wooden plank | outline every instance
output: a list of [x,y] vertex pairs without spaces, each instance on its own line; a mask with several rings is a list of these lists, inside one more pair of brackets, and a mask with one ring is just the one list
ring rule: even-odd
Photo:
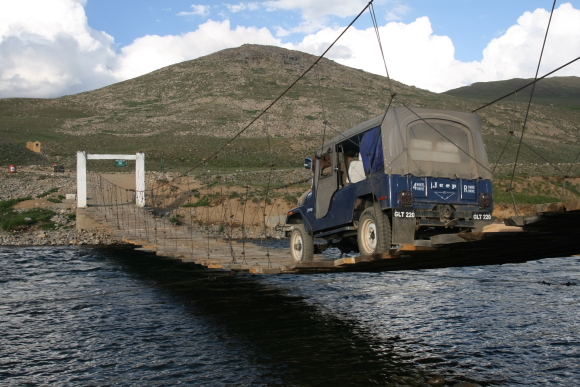
[[294,267],[299,269],[300,268],[330,268],[335,267],[335,265],[334,260],[330,261],[315,261],[301,262],[297,262]]
[[335,261],[335,266],[339,266],[343,264],[349,264],[347,265],[359,263],[360,261],[356,259],[359,257],[346,257],[336,260]]

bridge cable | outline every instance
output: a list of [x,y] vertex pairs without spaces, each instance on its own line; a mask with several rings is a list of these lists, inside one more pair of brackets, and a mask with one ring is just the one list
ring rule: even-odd
[[523,86],[517,89],[482,106],[471,111],[474,113],[482,109],[492,105],[526,88],[531,85],[533,85],[541,80],[558,71],[570,65],[579,60],[580,60],[580,56],[563,65],[548,73],[541,77],[534,79],[534,81],[530,82]]
[[328,122],[322,95],[322,91],[320,73],[320,68],[318,65],[316,68],[317,79],[318,81],[318,86],[319,98],[323,116],[323,133],[321,145],[321,149],[323,147],[325,142],[326,130]]
[[[536,83],[534,83],[531,90],[528,104],[523,124],[521,133],[520,140],[517,150],[509,188],[511,191],[512,187],[521,147],[522,144],[531,105],[535,88]],[[548,23],[546,30],[538,63],[534,79],[536,80],[538,77],[539,70],[541,63],[546,42],[553,14],[554,9],[556,4],[556,0],[554,0]]]
[[[388,68],[383,48],[375,12],[373,4],[371,4],[369,8],[369,12],[372,20],[375,33],[379,47],[385,70],[391,94],[390,95],[389,101],[386,109],[380,124],[378,128],[381,128],[380,132],[382,133],[382,126],[390,108],[393,100],[396,95],[394,91],[393,85],[388,71]],[[378,208],[380,211],[380,205],[377,201],[376,193],[376,189],[374,180],[371,176],[371,189],[375,216],[380,216],[379,214],[375,214]],[[369,167],[369,174],[373,173],[373,168],[375,161],[373,157]],[[366,150],[368,156],[370,150]]]
[[[284,96],[308,73],[315,67],[336,43],[360,17],[373,2],[375,0],[370,0],[368,4],[363,9],[327,48],[310,66],[272,102],[264,109],[249,123],[236,134],[232,137],[224,144],[209,156],[176,178],[177,179],[187,175],[188,173],[204,164],[208,160],[215,158],[229,145],[240,136],[261,117],[267,112]],[[207,249],[208,257],[209,259],[209,235],[208,237],[208,244]]]
[[512,128],[508,133],[508,137],[506,143],[503,148],[491,172],[495,172],[495,170],[499,164],[500,161],[515,131],[516,125],[516,112],[517,94],[517,90],[514,95],[514,98],[512,106]]
[[[370,4],[369,9],[374,28],[382,58],[385,69],[388,82],[392,97],[395,93],[391,79],[389,74],[387,65],[383,48],[382,43],[380,36],[379,29],[373,4]],[[389,104],[390,106],[390,101]]]
[[316,60],[291,84],[273,101],[254,118],[248,124],[232,137],[223,145],[214,152],[208,157],[192,167],[179,177],[181,177],[202,165],[205,161],[213,158],[223,151],[224,149],[242,134],[277,103],[284,96],[321,61],[328,52],[336,43],[350,28],[359,18],[373,2],[375,0],[370,0],[368,4],[363,9],[340,34]]
[[525,146],[539,157],[543,159],[548,164],[551,166],[557,171],[562,174],[563,177],[566,177],[566,174],[559,168],[551,162],[546,158],[539,153],[530,146],[525,143],[526,142],[521,141],[521,144]]
[[418,118],[444,138],[445,139],[455,146],[468,157],[481,167],[493,175],[493,172],[487,167],[477,160],[467,151],[463,149],[442,133],[428,122],[404,102],[400,97],[396,96],[397,101],[399,102],[412,113]]
[[493,168],[492,169],[492,173],[495,173],[495,169],[496,169],[506,149],[510,141],[514,136],[514,132],[513,131],[509,131],[508,137],[506,142]]
[[242,258],[242,263],[247,265],[245,248],[246,238],[245,215],[248,200],[249,186],[247,185],[245,186],[246,190],[246,194],[245,197],[243,210],[242,215],[242,254],[241,252]]
[[264,207],[263,214],[262,218],[264,226],[264,235],[266,242],[266,254],[268,261],[268,267],[271,268],[270,252],[268,240],[266,218],[266,210],[268,203],[268,199],[270,188],[272,173],[274,168],[274,164],[273,164],[271,159],[272,155],[270,140],[270,136],[267,118],[269,116],[266,114],[264,114],[264,123],[266,131],[268,142],[268,152],[270,156],[270,169],[268,177],[267,187],[264,200]]

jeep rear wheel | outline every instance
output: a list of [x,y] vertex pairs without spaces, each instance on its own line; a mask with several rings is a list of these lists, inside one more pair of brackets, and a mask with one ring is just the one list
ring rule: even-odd
[[388,252],[391,244],[391,231],[388,217],[383,213],[379,206],[376,206],[365,209],[361,215],[359,222],[357,233],[357,238],[359,250],[361,255],[370,255],[376,253]]
[[307,233],[305,229],[303,224],[296,224],[293,229],[290,238],[290,248],[291,254],[293,259],[298,262],[303,261],[312,261],[314,253],[313,254],[314,246],[313,239],[311,235]]

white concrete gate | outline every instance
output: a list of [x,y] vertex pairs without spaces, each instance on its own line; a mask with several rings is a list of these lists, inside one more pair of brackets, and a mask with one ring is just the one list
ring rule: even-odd
[[136,160],[135,172],[136,178],[136,205],[139,207],[145,207],[145,192],[146,188],[145,183],[145,153],[137,153],[133,155],[93,154],[88,154],[84,151],[77,151],[77,208],[86,208],[87,204],[87,181],[86,166],[87,160],[114,160],[119,159],[132,160]]

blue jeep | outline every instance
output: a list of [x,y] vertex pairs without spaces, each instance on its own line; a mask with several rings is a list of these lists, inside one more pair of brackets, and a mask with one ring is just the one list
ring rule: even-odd
[[426,109],[391,108],[386,114],[365,122],[333,138],[317,150],[314,160],[306,159],[305,166],[313,169],[313,187],[299,206],[288,212],[286,223],[292,229],[289,233],[292,257],[298,261],[311,261],[315,251],[314,238],[320,238],[326,241],[319,250],[334,245],[344,252],[358,251],[362,255],[386,253],[393,247],[407,244],[428,245],[431,237],[438,235],[482,230],[484,226],[492,222],[493,201],[492,196],[492,177],[481,133],[481,121],[477,115],[471,113]]

